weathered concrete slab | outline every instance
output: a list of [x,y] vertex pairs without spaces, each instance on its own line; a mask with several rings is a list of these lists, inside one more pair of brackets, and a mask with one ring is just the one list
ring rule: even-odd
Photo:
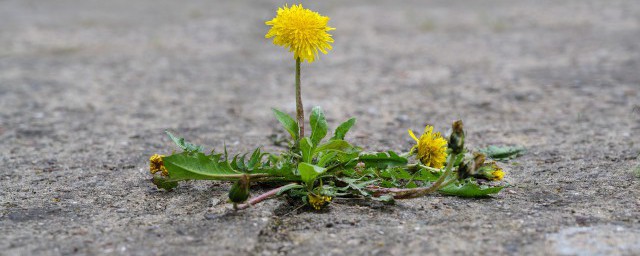
[[640,9],[639,1],[333,1],[310,2],[305,5],[331,17],[336,42],[332,52],[311,65],[303,65],[303,96],[308,109],[317,104],[325,108],[331,126],[353,115],[359,120],[349,138],[371,150],[407,150],[412,142],[406,129],[420,130],[427,122],[444,132],[452,120],[462,118],[468,128],[468,140],[474,148],[495,144],[520,144],[530,149],[528,154],[506,165],[506,179],[512,186],[493,199],[474,200],[435,196],[401,202],[393,208],[336,201],[327,212],[297,212],[284,201],[273,201],[239,214],[228,213],[225,195],[228,185],[209,182],[185,182],[173,193],[158,192],[148,181],[147,160],[152,153],[170,153],[173,147],[162,131],[168,128],[196,142],[220,148],[224,142],[236,153],[264,144],[274,151],[267,136],[282,132],[270,112],[272,106],[293,113],[293,63],[290,55],[263,38],[267,30],[264,21],[272,17],[280,1],[56,1],[0,0],[0,235],[0,254],[18,255],[95,254],[222,254],[290,255],[487,254],[640,254],[637,244],[640,225],[640,181],[634,173],[640,151]]

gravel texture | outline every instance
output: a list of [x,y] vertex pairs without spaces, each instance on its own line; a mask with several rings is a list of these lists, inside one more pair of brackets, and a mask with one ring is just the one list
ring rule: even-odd
[[640,231],[640,1],[585,1],[389,1],[369,0],[304,2],[306,6],[332,18],[329,25],[336,27],[334,50],[315,63],[302,65],[303,96],[307,111],[317,104],[325,109],[331,127],[354,115],[359,121],[347,138],[369,150],[407,150],[413,145],[406,129],[420,130],[428,123],[444,133],[453,119],[464,119],[470,147],[504,144],[526,146],[529,153],[504,165],[509,188],[490,199],[467,199],[437,195],[398,202],[395,206],[337,201],[322,213],[296,208],[284,200],[273,200],[234,214],[225,200],[229,184],[213,182],[183,182],[174,193],[159,191],[149,182],[148,157],[155,153],[169,154],[175,148],[162,131],[169,129],[195,142],[220,149],[225,142],[232,152],[243,152],[260,145],[277,152],[268,136],[284,133],[271,114],[271,106],[294,113],[292,55],[263,37],[280,1],[181,1],[159,0],[69,1],[0,0],[0,231],[0,255],[112,254],[279,255],[410,255],[443,254],[639,255]]

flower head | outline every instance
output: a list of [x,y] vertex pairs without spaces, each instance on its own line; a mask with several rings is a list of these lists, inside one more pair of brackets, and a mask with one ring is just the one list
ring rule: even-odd
[[161,155],[155,154],[150,157],[150,170],[151,174],[154,174],[160,171],[162,176],[168,176],[168,171],[164,165],[163,163],[163,159],[164,155]]
[[308,201],[309,203],[314,209],[319,210],[332,200],[332,197],[328,196],[317,195],[312,193],[308,193]]
[[433,133],[433,126],[426,126],[424,131],[420,138],[416,137],[412,130],[408,130],[409,134],[417,143],[411,150],[412,152],[417,149],[417,156],[421,163],[428,166],[435,168],[442,168],[446,162],[447,152],[447,140],[444,139],[439,132]]
[[317,56],[319,51],[325,54],[332,49],[330,43],[334,42],[333,38],[326,32],[335,29],[326,25],[330,19],[308,9],[303,8],[302,4],[289,6],[286,5],[278,9],[276,17],[269,21],[265,22],[266,25],[272,26],[264,38],[273,38],[273,44],[288,48],[289,52],[294,52],[294,59],[306,60],[310,63],[314,61]]

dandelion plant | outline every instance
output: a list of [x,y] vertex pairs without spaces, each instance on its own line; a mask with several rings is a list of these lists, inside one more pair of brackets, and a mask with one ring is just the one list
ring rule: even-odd
[[[485,197],[499,192],[502,188],[503,170],[489,155],[465,148],[465,133],[462,121],[453,121],[451,134],[445,137],[428,125],[418,137],[409,129],[409,135],[417,142],[406,152],[385,151],[381,152],[366,151],[363,147],[354,145],[346,139],[348,131],[357,124],[355,118],[348,119],[336,127],[331,134],[322,108],[314,106],[308,119],[310,134],[305,133],[305,122],[301,93],[300,71],[301,61],[312,63],[318,59],[319,52],[326,54],[332,49],[333,38],[328,32],[335,29],[328,26],[329,18],[299,5],[279,7],[275,18],[264,23],[271,27],[264,37],[273,39],[273,43],[288,49],[296,63],[295,80],[296,119],[281,110],[272,109],[275,117],[290,135],[288,149],[281,152],[263,152],[260,147],[247,154],[229,155],[226,146],[219,152],[204,153],[202,146],[193,144],[167,131],[168,136],[183,151],[166,156],[155,153],[150,159],[150,169],[153,183],[159,188],[169,191],[175,189],[182,180],[210,180],[233,183],[228,195],[235,210],[245,209],[270,198],[287,197],[294,199],[314,210],[326,209],[335,198],[347,200],[372,200],[391,203],[396,199],[404,199],[420,197],[435,193],[465,197]],[[258,183],[274,188],[250,198],[251,186]]]

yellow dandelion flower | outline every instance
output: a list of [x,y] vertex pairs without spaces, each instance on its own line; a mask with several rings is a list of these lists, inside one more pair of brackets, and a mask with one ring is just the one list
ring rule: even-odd
[[312,193],[309,193],[308,196],[308,201],[309,203],[314,209],[319,210],[332,200],[332,197],[326,196],[316,195]]
[[433,126],[426,126],[424,131],[420,138],[416,137],[412,130],[408,130],[409,134],[417,143],[410,151],[417,149],[417,156],[421,163],[428,166],[435,168],[442,168],[446,162],[447,152],[447,140],[444,139],[439,132],[433,133]]
[[306,60],[310,63],[314,61],[317,56],[319,51],[325,54],[333,47],[328,43],[334,43],[333,37],[326,32],[336,29],[326,25],[330,17],[322,16],[316,12],[303,8],[302,4],[289,6],[286,5],[278,9],[276,17],[269,21],[265,22],[266,25],[272,26],[264,38],[273,38],[273,44],[288,48],[289,51],[294,53],[294,59]]
[[150,170],[151,174],[154,174],[160,171],[162,176],[168,176],[168,171],[164,165],[163,163],[163,159],[164,155],[161,155],[155,154],[150,157]]

